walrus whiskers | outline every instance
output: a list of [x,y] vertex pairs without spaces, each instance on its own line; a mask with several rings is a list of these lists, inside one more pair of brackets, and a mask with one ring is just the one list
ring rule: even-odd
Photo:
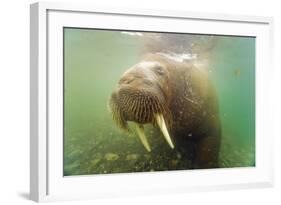
[[130,111],[131,113],[135,113],[137,108],[137,101],[135,100],[133,100],[132,105],[130,107]]
[[[166,115],[166,111],[165,106],[160,103],[158,98],[154,96],[148,96],[143,93],[133,94],[129,92],[127,93],[124,92],[121,99],[116,99],[116,95],[112,97],[109,103],[109,107],[111,110],[112,116],[118,126],[124,130],[128,131],[128,125],[124,117],[123,111],[128,111],[126,115],[129,115],[129,118],[132,115],[136,117],[139,122],[153,121],[151,122],[157,124],[163,135],[165,139],[171,148],[175,148],[174,147],[173,143],[167,129],[167,125],[166,124],[162,112]],[[146,136],[144,132],[144,127],[141,123],[136,123],[136,132],[146,150],[150,153],[151,149],[147,140]]]
[[127,122],[126,122],[119,106],[118,107],[114,101],[114,98],[112,98],[112,99],[109,103],[109,107],[111,111],[113,120],[115,121],[118,126],[119,127],[123,130],[125,131],[129,131]]
[[138,119],[139,120],[140,119],[141,107],[140,105],[141,103],[139,99],[137,102],[137,109],[135,115],[137,120]]

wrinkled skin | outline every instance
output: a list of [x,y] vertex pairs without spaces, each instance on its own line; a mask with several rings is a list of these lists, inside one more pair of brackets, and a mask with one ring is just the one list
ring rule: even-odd
[[182,156],[192,162],[192,168],[214,168],[218,167],[218,162],[221,134],[221,130],[216,92],[205,71],[196,68],[190,64],[175,61],[158,54],[150,54],[141,61],[126,71],[121,77],[116,89],[113,92],[109,101],[109,105],[114,119],[121,129],[128,130],[127,122],[132,121],[141,125],[151,123],[156,126],[155,113],[159,113],[163,115],[169,133],[175,146],[175,151],[179,152]]

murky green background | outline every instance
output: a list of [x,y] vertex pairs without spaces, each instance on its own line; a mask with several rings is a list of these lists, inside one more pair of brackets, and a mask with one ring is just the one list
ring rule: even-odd
[[[122,34],[118,31],[107,31],[88,29],[64,28],[64,176],[92,174],[149,171],[188,169],[188,164],[177,154],[172,151],[162,137],[156,138],[151,137],[156,130],[145,128],[152,150],[151,154],[146,151],[135,134],[126,135],[117,128],[112,119],[107,107],[107,102],[122,73],[140,60],[143,43],[139,37]],[[220,167],[240,167],[255,166],[255,39],[250,37],[236,37],[216,36],[218,40],[212,50],[209,61],[209,72],[218,93],[223,135],[220,157]]]

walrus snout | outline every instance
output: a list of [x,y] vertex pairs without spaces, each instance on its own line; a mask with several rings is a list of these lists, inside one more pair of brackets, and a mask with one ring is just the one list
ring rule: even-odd
[[151,123],[155,123],[154,114],[163,112],[163,106],[165,103],[165,99],[163,93],[153,75],[144,68],[139,66],[134,66],[123,74],[118,83],[117,89],[115,90],[116,100],[115,102],[122,112],[126,121],[131,121],[136,122],[142,124]]
[[112,94],[109,101],[109,107],[113,116],[113,118],[122,129],[128,130],[127,120],[136,123],[136,130],[140,139],[147,151],[150,151],[150,147],[144,133],[143,124],[151,123],[155,126],[157,125],[171,148],[175,148],[168,131],[169,126],[171,121],[171,117],[166,100],[158,78],[155,72],[160,72],[157,63],[148,62],[138,64],[127,71],[121,77],[115,90]]
[[149,144],[146,137],[144,133],[144,124],[151,123],[156,126],[157,125],[163,134],[164,138],[172,149],[174,148],[174,145],[169,134],[167,125],[169,113],[166,106],[158,98],[156,93],[154,94],[150,92],[142,90],[138,90],[128,87],[124,88],[119,88],[113,92],[109,101],[109,107],[111,111],[113,118],[116,122],[119,127],[125,130],[128,130],[128,126],[127,121],[131,121],[136,123],[136,130],[141,141],[147,151],[151,151]]
[[[163,97],[158,90],[143,85],[142,86],[143,82],[135,82],[133,86],[128,84],[123,85],[119,85],[117,89],[113,93],[110,101],[119,109],[121,114],[122,114],[125,121],[130,121],[142,124],[155,123],[154,114],[157,113],[161,113],[164,111],[163,104],[165,103]],[[135,86],[137,84],[140,86]]]

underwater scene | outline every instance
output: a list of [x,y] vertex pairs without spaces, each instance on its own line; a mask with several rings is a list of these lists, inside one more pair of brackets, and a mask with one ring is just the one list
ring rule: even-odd
[[198,169],[209,168],[222,168],[255,167],[255,38],[248,36],[235,36],[149,32],[139,31],[128,31],[75,28],[64,27],[64,92],[63,161],[63,176],[140,172]]

